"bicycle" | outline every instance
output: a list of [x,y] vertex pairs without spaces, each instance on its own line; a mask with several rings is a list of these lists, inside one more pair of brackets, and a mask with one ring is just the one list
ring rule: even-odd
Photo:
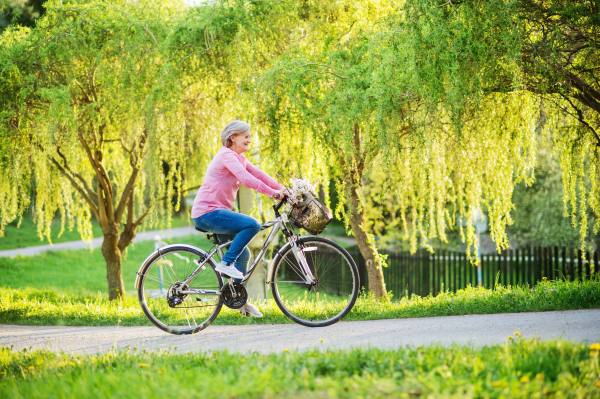
[[[356,265],[350,254],[334,241],[313,235],[297,236],[288,229],[279,212],[286,199],[282,199],[274,208],[276,219],[262,225],[261,230],[272,229],[241,283],[234,283],[233,279],[216,271],[215,255],[223,257],[223,250],[233,241],[219,242],[215,234],[206,235],[214,245],[208,252],[188,244],[173,244],[156,250],[144,261],[137,274],[135,286],[142,309],[151,322],[160,329],[173,334],[194,334],[207,327],[215,320],[224,304],[233,309],[239,309],[244,305],[248,297],[245,287],[252,274],[264,256],[277,234],[281,231],[288,241],[276,253],[268,269],[266,284],[271,285],[271,292],[276,304],[286,316],[299,324],[309,327],[324,327],[335,323],[347,315],[354,305],[359,293],[359,277]],[[196,227],[199,232],[207,232]]]

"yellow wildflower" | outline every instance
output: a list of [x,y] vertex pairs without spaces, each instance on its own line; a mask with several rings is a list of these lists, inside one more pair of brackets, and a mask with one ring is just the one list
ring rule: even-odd
[[519,336],[520,334],[520,332],[519,331],[515,331],[514,334],[515,336]]
[[139,362],[138,367],[150,367],[150,365],[145,363],[140,363]]
[[323,340],[321,337],[320,342],[324,342],[324,338]]
[[247,362],[246,361],[243,357],[240,361],[243,363]]
[[29,370],[33,370],[36,368],[33,366],[29,366]]
[[511,340],[513,339],[513,336],[508,336],[508,339]]
[[529,376],[524,376],[520,378],[520,382],[522,383],[526,383],[530,381],[530,380]]
[[87,298],[83,299],[87,302],[88,302],[91,300]]
[[543,277],[543,280],[547,280],[547,277]]
[[287,348],[286,348],[282,351],[285,352],[290,353],[290,350]]
[[600,388],[600,381],[599,381],[595,383],[595,386]]
[[539,380],[543,380],[544,378],[544,374],[542,373],[538,373],[535,378],[535,379]]
[[591,350],[600,351],[600,343],[594,343],[590,345],[590,348]]
[[500,387],[502,386],[502,382],[500,381],[492,381],[492,383],[491,383],[493,387]]

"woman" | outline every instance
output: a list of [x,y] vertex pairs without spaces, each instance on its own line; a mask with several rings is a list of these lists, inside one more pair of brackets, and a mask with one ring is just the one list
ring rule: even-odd
[[[233,240],[229,248],[216,268],[218,272],[236,279],[242,279],[246,270],[250,256],[250,252],[246,246],[260,230],[261,225],[255,218],[231,211],[240,184],[279,200],[284,197],[283,188],[276,181],[249,162],[243,154],[251,143],[250,126],[246,122],[235,120],[227,125],[221,133],[221,141],[223,145],[208,166],[204,181],[195,198],[191,215],[196,226],[204,230],[215,233],[220,241]],[[253,305],[246,303],[241,310],[243,314],[247,312],[256,317],[262,317],[262,313]]]

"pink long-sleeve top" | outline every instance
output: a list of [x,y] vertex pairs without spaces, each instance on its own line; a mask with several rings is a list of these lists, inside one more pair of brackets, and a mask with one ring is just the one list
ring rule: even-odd
[[190,217],[195,218],[213,211],[224,209],[231,210],[237,192],[241,184],[247,187],[272,197],[276,190],[283,189],[275,180],[248,161],[243,154],[238,154],[234,151],[226,147],[221,147],[209,165],[202,184],[196,195]]

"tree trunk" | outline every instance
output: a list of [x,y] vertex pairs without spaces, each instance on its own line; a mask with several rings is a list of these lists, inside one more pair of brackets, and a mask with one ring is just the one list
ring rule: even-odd
[[107,269],[107,279],[109,291],[109,300],[121,299],[125,294],[125,289],[122,274],[122,253],[118,246],[118,228],[115,227],[116,230],[116,234],[104,234],[104,240],[101,248],[104,259],[105,258]]
[[381,263],[373,238],[367,233],[365,212],[363,202],[357,187],[353,186],[348,188],[349,193],[351,215],[350,220],[351,227],[356,239],[358,247],[365,260],[366,264],[369,282],[368,287],[369,291],[373,292],[377,298],[387,299],[387,295]]

